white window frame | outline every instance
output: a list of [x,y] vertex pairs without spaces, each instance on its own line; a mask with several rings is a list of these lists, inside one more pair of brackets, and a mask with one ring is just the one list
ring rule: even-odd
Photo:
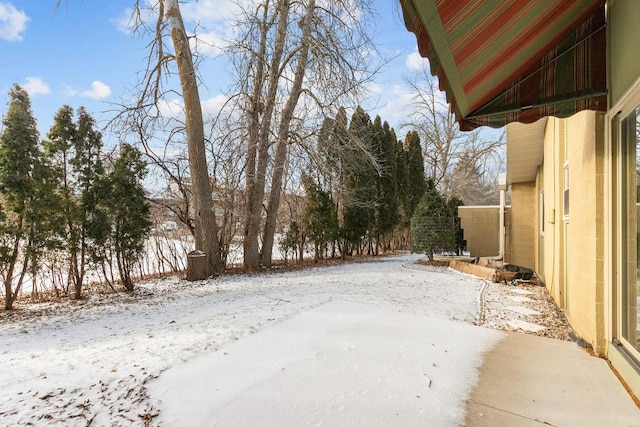
[[[627,235],[627,230],[623,230],[620,218],[622,207],[622,197],[626,197],[622,192],[619,179],[621,172],[625,166],[620,155],[622,140],[622,121],[632,113],[640,104],[640,77],[627,92],[607,113],[605,122],[606,126],[605,134],[607,142],[605,158],[609,159],[606,165],[605,186],[616,194],[611,194],[606,202],[605,215],[605,247],[605,258],[612,261],[605,263],[605,275],[613,286],[605,286],[605,328],[608,342],[612,342],[614,339],[622,343],[626,351],[631,354],[636,360],[640,360],[640,352],[628,343],[622,335],[622,309],[620,295],[622,291],[623,269],[627,260],[620,257],[621,245]],[[614,183],[619,183],[615,187]]]

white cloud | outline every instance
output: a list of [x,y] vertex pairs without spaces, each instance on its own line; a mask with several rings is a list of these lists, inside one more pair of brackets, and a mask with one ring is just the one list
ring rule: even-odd
[[118,18],[112,20],[118,30],[123,33],[128,34],[132,34],[132,12],[133,12],[131,8],[126,8],[121,14]]
[[97,80],[92,82],[91,89],[80,92],[80,96],[86,97],[94,99],[102,99],[107,97],[111,94],[111,90],[109,86]]
[[78,90],[68,85],[64,85],[62,91],[65,96],[72,97],[77,95],[78,94]]
[[[196,23],[199,27],[207,32],[211,30],[214,23],[218,26],[222,26],[225,33],[230,31],[230,19],[238,15],[238,6],[236,2],[225,0],[198,0],[198,1],[180,4],[181,13],[186,27],[189,32],[191,23]],[[155,2],[146,1],[140,1],[140,15],[134,17],[134,10],[130,8],[125,9],[118,18],[113,21],[118,29],[118,30],[127,34],[131,34],[133,25],[137,19],[142,21],[146,25],[153,28],[157,19],[157,10]]]
[[205,100],[202,103],[203,113],[212,117],[215,117],[222,109],[224,105],[228,99],[225,95],[218,95]]
[[405,64],[408,69],[417,71],[421,70],[425,67],[427,60],[421,56],[416,48],[413,52],[406,57]]
[[184,105],[181,99],[174,99],[172,100],[160,100],[157,105],[157,108],[160,115],[166,119],[176,119],[183,120],[185,115],[184,110]]
[[44,82],[41,78],[37,77],[26,77],[26,83],[22,85],[27,92],[30,96],[41,95],[46,95],[51,92],[48,84]]
[[181,11],[185,21],[203,22],[226,21],[227,19],[237,15],[237,10],[238,6],[236,2],[225,0],[198,0],[200,1],[187,3],[181,5]]
[[[379,114],[382,119],[389,122],[391,126],[396,128],[396,131],[400,131],[399,125],[409,120],[410,115],[413,110],[414,94],[409,91],[402,85],[394,85],[379,93],[379,99],[377,102],[379,106],[372,115]],[[397,138],[402,138],[399,133]]]
[[147,2],[141,1],[140,6],[140,14],[138,15],[134,14],[134,9],[130,8],[123,10],[119,17],[113,20],[112,21],[120,32],[130,35],[134,33],[134,27],[138,24],[137,20],[141,20],[147,27],[153,28],[157,19],[157,15],[154,11],[151,5]]
[[26,29],[26,25],[30,18],[22,11],[17,10],[11,3],[0,2],[0,38],[9,41],[19,41],[23,39],[23,33]]
[[207,32],[197,32],[197,38],[191,38],[190,41],[191,46],[198,52],[216,55],[222,53],[223,49],[228,46],[229,42],[223,37],[222,32],[214,31]]
[[[163,118],[167,119],[175,119],[181,121],[183,121],[185,117],[184,106],[183,100],[178,98],[170,100],[161,100],[158,104],[158,111]],[[228,99],[225,95],[217,95],[210,98],[202,100],[201,105],[204,118],[217,116]]]

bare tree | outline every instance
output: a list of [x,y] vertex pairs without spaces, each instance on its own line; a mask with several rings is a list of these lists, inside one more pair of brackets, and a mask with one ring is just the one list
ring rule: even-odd
[[[416,130],[424,144],[425,169],[427,177],[432,179],[438,188],[446,197],[461,197],[466,204],[473,199],[474,203],[483,201],[483,197],[478,197],[480,192],[486,192],[485,185],[493,185],[498,169],[502,166],[505,142],[504,133],[498,135],[488,136],[480,129],[464,132],[459,129],[455,116],[451,111],[442,92],[438,90],[437,78],[432,77],[427,67],[424,68],[405,79],[406,84],[413,95],[412,114],[407,126]],[[478,180],[478,175],[483,178]]]
[[[329,0],[318,3],[314,0],[295,2],[288,0],[263,0],[253,9],[245,9],[243,18],[237,23],[241,36],[231,48],[231,57],[237,71],[236,89],[246,124],[247,161],[245,166],[246,196],[244,227],[244,260],[246,269],[257,269],[261,265],[270,267],[283,175],[288,158],[288,147],[293,141],[306,139],[303,135],[295,135],[292,128],[303,129],[302,123],[321,117],[327,110],[335,114],[335,107],[342,103],[354,105],[379,66],[371,65],[380,59],[368,34],[369,30],[364,23],[369,22],[370,7],[367,0]],[[262,252],[258,241],[264,221]]]
[[165,14],[166,20],[171,32],[171,37],[175,51],[175,57],[177,64],[185,107],[188,156],[194,200],[195,237],[196,249],[202,250],[208,255],[211,272],[221,270],[219,245],[218,240],[218,227],[213,208],[212,194],[207,165],[204,136],[204,125],[197,80],[190,48],[179,6],[178,0],[161,0],[160,5],[166,6]]
[[212,121],[211,134],[207,139],[208,158],[210,159],[210,168],[216,178],[213,183],[214,197],[220,220],[219,227],[219,240],[222,263],[227,263],[231,259],[233,251],[237,245],[237,237],[241,232],[242,217],[244,210],[244,198],[243,179],[245,156],[241,135],[242,130],[239,126],[237,116],[232,112],[228,114],[221,114]]
[[[171,65],[175,60],[184,106],[184,118],[183,128],[168,129],[169,138],[184,132],[186,140],[189,175],[185,180],[190,190],[193,208],[193,228],[195,239],[195,248],[207,253],[209,264],[209,273],[222,269],[218,236],[218,227],[213,206],[211,182],[207,164],[204,124],[197,76],[188,36],[185,29],[178,0],[160,0],[155,4],[150,5],[140,0],[136,0],[132,20],[136,31],[152,34],[153,39],[149,46],[147,69],[135,96],[137,100],[136,104],[125,108],[120,117],[120,123],[124,128],[144,140],[140,141],[145,145],[144,132],[148,125],[145,121],[150,120],[162,123],[163,118],[160,112],[160,103],[164,101],[167,92],[177,92],[172,88],[164,85],[174,72]],[[144,17],[156,14],[155,27],[147,27]],[[148,155],[152,151],[147,144],[146,151]]]

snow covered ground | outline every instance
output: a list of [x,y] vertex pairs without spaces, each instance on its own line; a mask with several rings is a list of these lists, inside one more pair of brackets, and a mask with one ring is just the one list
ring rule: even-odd
[[[209,281],[187,282],[177,277],[147,281],[139,284],[133,294],[94,295],[87,300],[58,304],[19,305],[19,311],[0,314],[0,359],[2,386],[0,390],[0,425],[165,425],[174,401],[164,392],[155,391],[163,382],[176,389],[175,372],[184,371],[177,377],[197,381],[197,365],[203,361],[223,378],[224,369],[216,371],[216,362],[225,363],[225,353],[242,353],[242,346],[268,342],[269,335],[313,324],[313,317],[338,306],[377,320],[380,334],[385,324],[394,325],[391,339],[375,343],[379,355],[395,354],[399,345],[419,345],[424,360],[412,360],[393,366],[386,377],[404,381],[400,372],[418,363],[429,362],[418,367],[422,380],[434,385],[431,391],[411,394],[412,403],[419,394],[420,405],[434,425],[457,425],[463,418],[464,399],[474,383],[481,357],[501,336],[495,330],[471,326],[486,317],[480,315],[480,293],[494,295],[483,305],[490,309],[485,324],[497,329],[535,331],[536,306],[521,289],[486,282],[446,269],[413,265],[418,256],[406,255],[364,262],[286,272],[255,275],[226,275]],[[331,330],[330,325],[317,325],[308,332],[322,335]],[[281,356],[276,350],[263,369],[272,369]],[[356,323],[352,325],[364,338],[374,331]],[[294,351],[298,346],[284,343],[284,348]],[[343,400],[334,404],[349,404],[348,395]],[[310,343],[302,339],[300,349]],[[407,330],[406,340],[401,336]]]

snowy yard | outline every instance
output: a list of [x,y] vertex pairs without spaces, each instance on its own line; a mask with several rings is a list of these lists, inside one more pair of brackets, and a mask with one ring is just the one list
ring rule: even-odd
[[[551,305],[544,299],[543,288],[529,290],[488,283],[447,269],[420,266],[413,263],[419,257],[406,255],[358,263],[260,275],[226,275],[209,281],[189,283],[177,277],[140,283],[133,294],[93,296],[89,300],[60,304],[20,305],[17,312],[0,314],[0,362],[3,386],[0,392],[0,425],[167,425],[166,417],[175,407],[177,398],[166,395],[166,388],[188,391],[198,389],[198,369],[211,368],[210,375],[219,375],[222,386],[243,359],[226,362],[227,352],[233,357],[247,348],[267,347],[271,337],[295,336],[303,337],[288,343],[276,342],[263,370],[272,369],[279,360],[313,344],[311,337],[331,333],[331,324],[317,324],[318,315],[341,308],[359,337],[370,337],[378,355],[393,357],[399,345],[417,345],[413,358],[390,366],[388,374],[379,377],[399,378],[390,387],[411,383],[403,374],[419,370],[423,393],[411,392],[412,405],[418,404],[431,425],[456,425],[464,419],[464,400],[474,383],[483,352],[488,351],[502,336],[493,329],[473,327],[480,319],[491,328],[544,333],[545,326],[535,325],[536,318],[546,322]],[[336,407],[352,404],[348,396],[338,397],[327,376],[323,394],[308,397],[331,400]],[[346,369],[357,359],[342,358],[338,353],[336,363]],[[409,403],[401,401],[387,401],[387,405],[402,407]],[[193,425],[198,419],[194,416],[189,423],[183,422],[176,425]],[[366,364],[367,352],[356,358]],[[488,299],[480,305],[481,290]],[[198,396],[194,396],[193,406],[198,408]],[[379,410],[379,396],[372,399]],[[479,307],[486,307],[483,319]],[[350,349],[358,343],[346,343]],[[362,324],[363,317],[372,321]]]

